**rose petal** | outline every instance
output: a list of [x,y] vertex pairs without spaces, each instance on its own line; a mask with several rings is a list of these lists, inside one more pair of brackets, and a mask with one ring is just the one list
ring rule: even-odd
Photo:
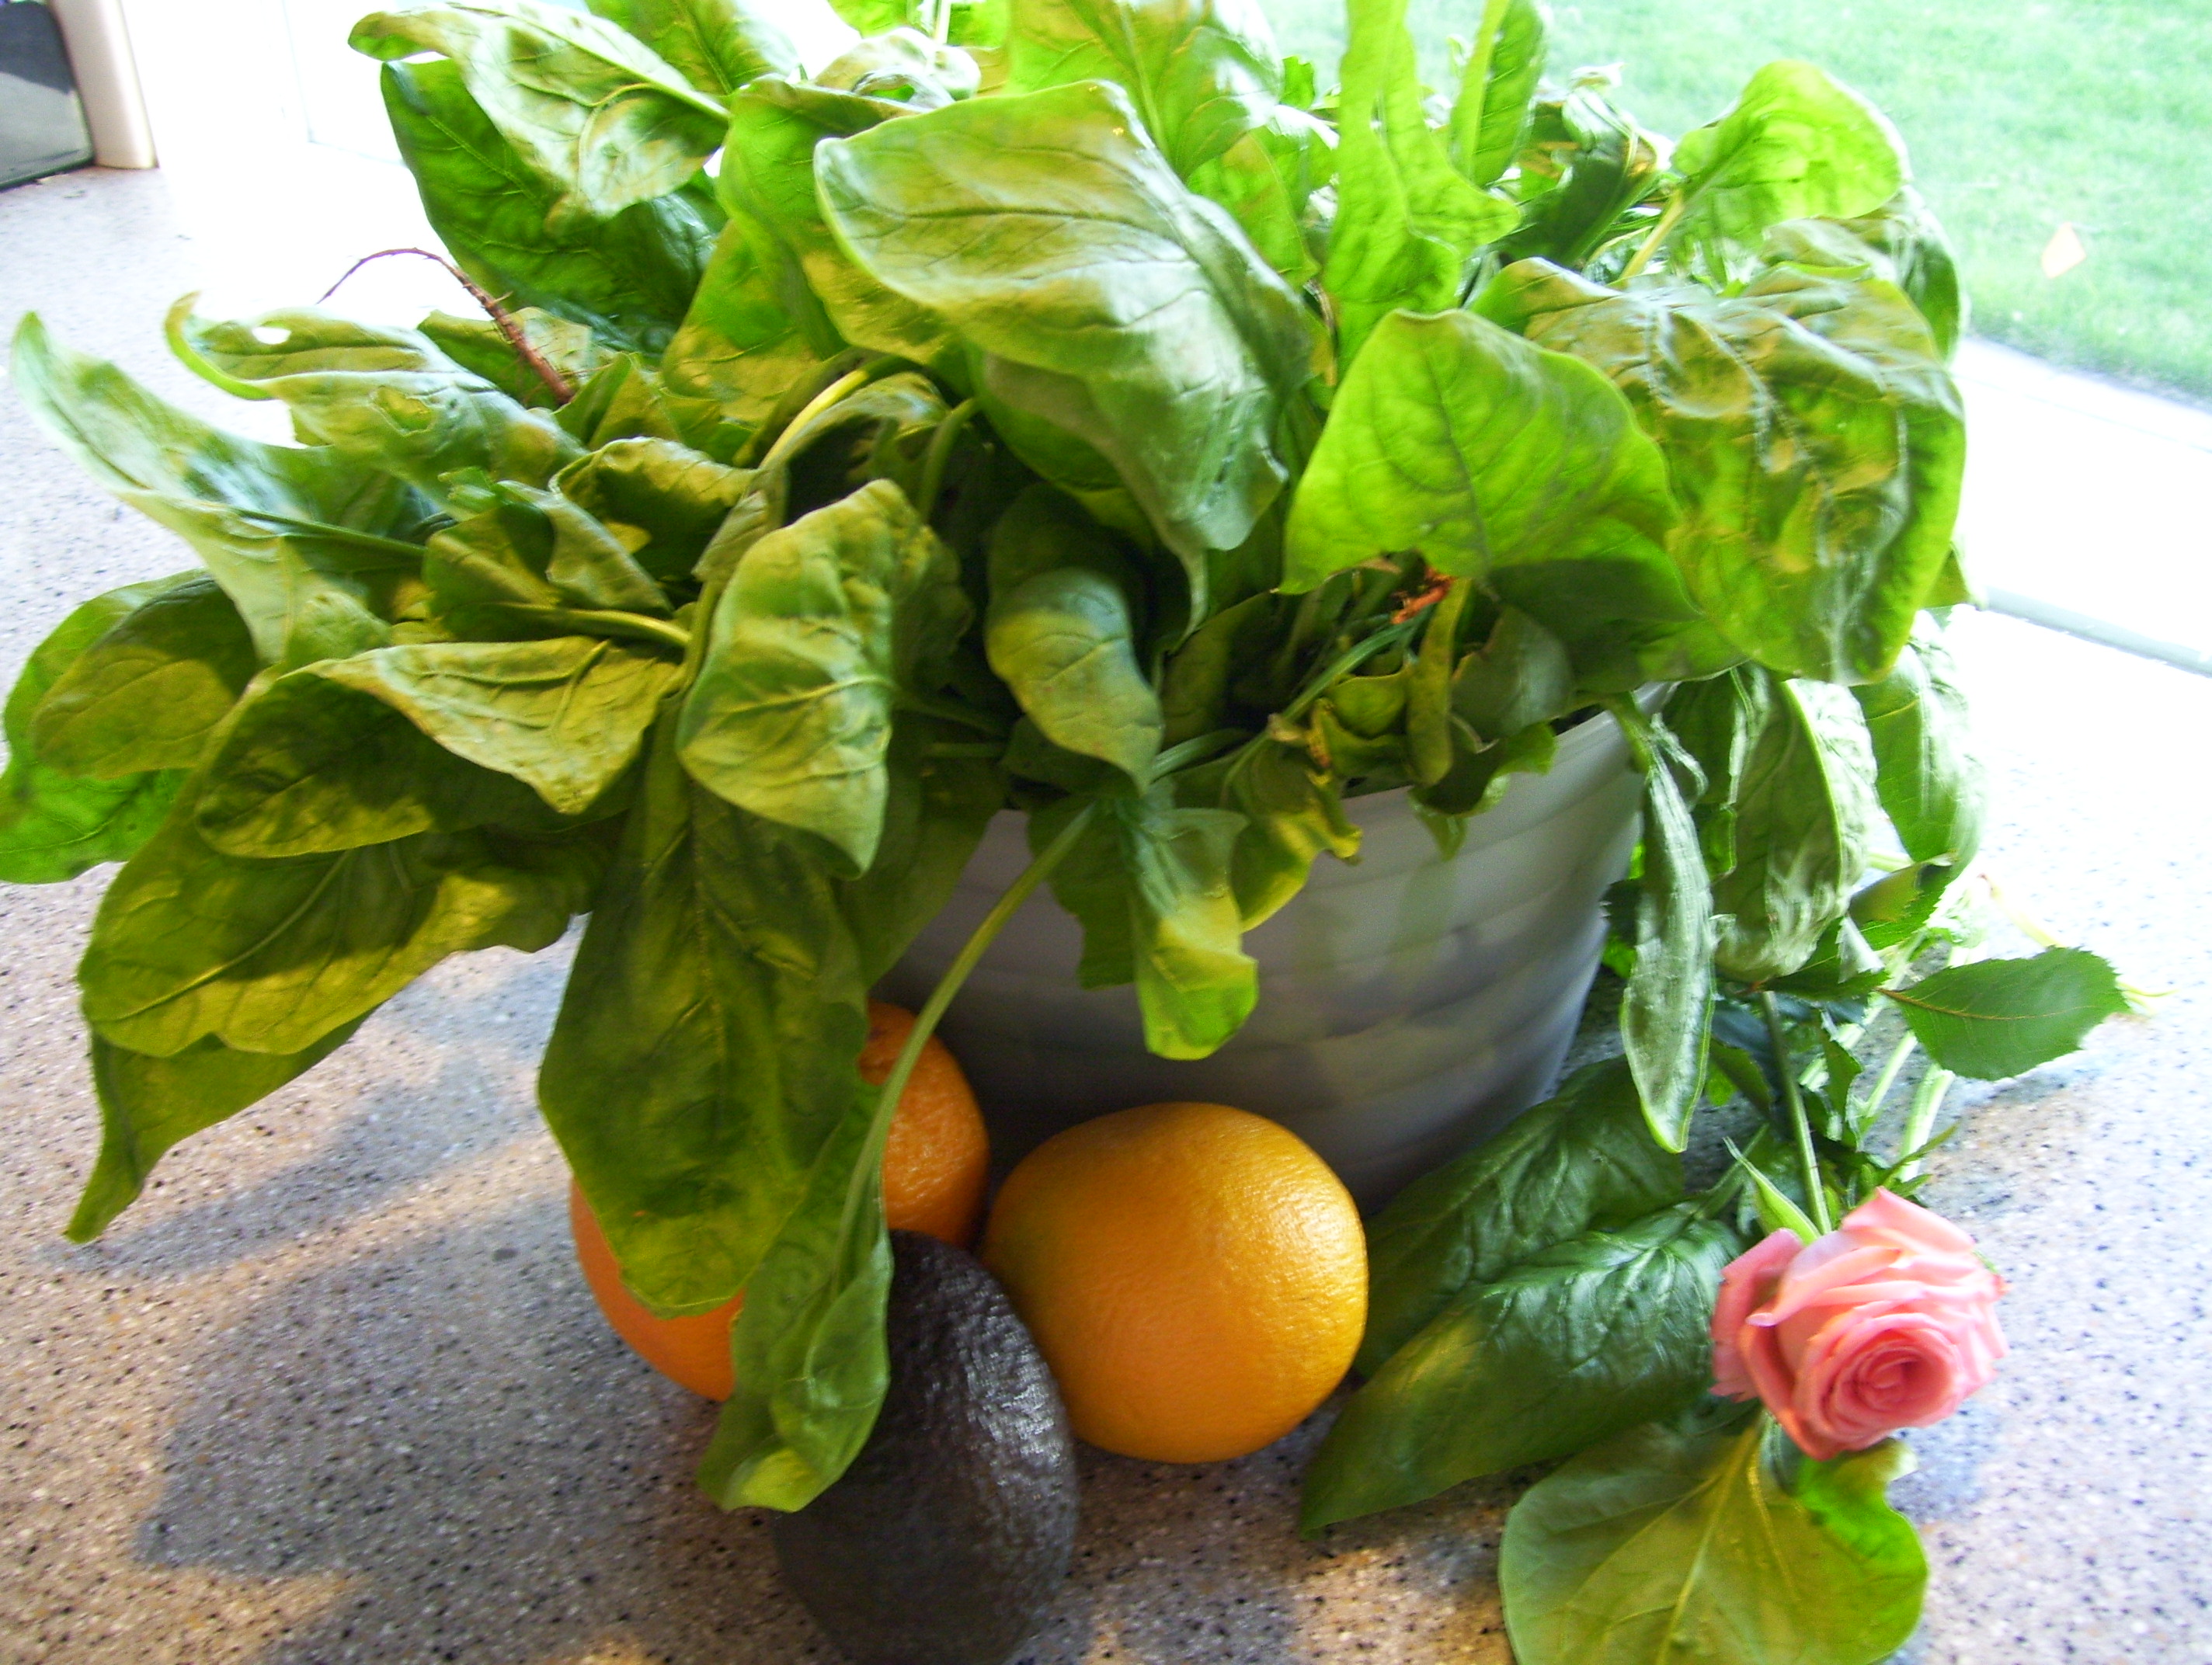
[[1757,1391],[1741,1356],[1745,1323],[1755,1308],[1766,1299],[1781,1273],[1804,1246],[1795,1232],[1785,1229],[1773,1233],[1724,1267],[1711,1325],[1714,1347],[1715,1391],[1730,1398],[1748,1399]]

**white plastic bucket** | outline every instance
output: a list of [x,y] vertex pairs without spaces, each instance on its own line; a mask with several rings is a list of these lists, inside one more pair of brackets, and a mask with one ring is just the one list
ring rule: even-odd
[[[1641,785],[1616,721],[1602,714],[1563,734],[1549,774],[1516,776],[1495,808],[1472,819],[1458,856],[1445,862],[1403,790],[1350,800],[1347,811],[1364,836],[1356,865],[1321,857],[1304,890],[1243,942],[1259,965],[1259,1005],[1243,1029],[1210,1059],[1170,1061],[1146,1052],[1133,988],[1082,990],[1075,980],[1081,928],[1042,890],[1007,924],[950,1009],[940,1031],[973,1081],[989,1121],[1000,1170],[1056,1131],[1102,1113],[1163,1099],[1222,1102],[1272,1117],[1307,1139],[1369,1207],[1546,1096],[1561,1065],[1603,945],[1602,895],[1624,873],[1636,836]],[[1024,817],[1009,812],[995,819],[950,901],[882,986],[885,999],[918,1006],[981,919],[1029,861]]]

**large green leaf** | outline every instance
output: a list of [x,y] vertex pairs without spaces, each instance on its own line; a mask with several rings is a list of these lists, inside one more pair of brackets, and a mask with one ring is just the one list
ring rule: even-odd
[[1717,934],[1711,887],[1696,826],[1674,766],[1678,750],[1662,723],[1644,716],[1629,699],[1615,699],[1609,706],[1631,737],[1645,778],[1642,836],[1643,862],[1636,925],[1636,957],[1620,1011],[1623,1044],[1655,1136],[1668,1149],[1679,1151],[1686,1144],[1690,1118],[1699,1104],[1706,1075],[1708,1030],[1713,1000],[1713,957]]
[[1548,27],[1542,0],[1486,0],[1462,69],[1460,89],[1452,108],[1449,133],[1452,160],[1460,171],[1478,186],[1495,183],[1516,157],[1529,126],[1529,107],[1546,63]]
[[2078,1049],[2088,1032],[2104,1019],[2127,1012],[2127,1000],[2109,963],[2089,951],[2052,946],[2030,958],[1983,960],[1944,969],[1906,987],[1886,989],[1929,1055],[1942,1067],[1971,1079],[2000,1079],[2015,1076]]
[[1268,116],[1281,90],[1281,68],[1268,22],[1256,0],[1013,0],[1008,38],[1006,90],[1028,93],[1090,80],[1113,83],[1123,88],[1146,132],[1182,175],[1219,155]]
[[701,93],[641,40],[590,13],[532,0],[447,0],[373,13],[355,24],[349,44],[370,57],[392,61],[436,52],[453,62],[477,106],[537,179],[553,191],[545,222],[548,232],[560,234],[675,191],[688,182],[722,139],[725,119],[721,100]]
[[731,1344],[736,1384],[698,1471],[702,1487],[726,1510],[750,1506],[794,1510],[803,1508],[845,1471],[873,1428],[888,1381],[884,1320],[891,1278],[891,1256],[884,1220],[878,1148],[870,1139],[873,1095],[855,1092],[855,1102],[827,1142],[809,1175],[805,1194],[751,1279]]
[[909,713],[902,714],[894,729],[889,762],[890,790],[876,858],[867,872],[837,885],[838,905],[859,948],[863,983],[872,987],[896,964],[922,927],[939,915],[1006,797],[1006,782],[994,762],[968,754],[975,749],[975,732],[949,721]]
[[957,560],[890,482],[878,481],[764,538],[747,552],[715,607],[708,650],[684,706],[679,733],[682,760],[693,776],[732,803],[766,819],[819,836],[843,854],[857,875],[874,860],[890,789],[888,763],[894,713],[901,698],[933,691],[930,666],[940,666],[966,626],[969,606],[959,587]]
[[[1355,359],[1367,325],[1389,309],[1435,310],[1456,300],[1473,251],[1510,226],[1514,216],[1508,204],[1478,189],[1453,165],[1448,136],[1430,126],[1404,6],[1397,0],[1355,0],[1350,9],[1336,161],[1337,203],[1324,281],[1339,309],[1340,361]],[[1403,285],[1375,281],[1395,270]]]
[[166,816],[183,777],[179,772],[130,775],[111,779],[69,772],[41,762],[32,740],[33,716],[48,694],[90,648],[143,607],[191,580],[182,575],[111,591],[79,605],[34,649],[0,714],[9,754],[5,774],[0,775],[0,879],[13,883],[51,883],[73,878],[94,865],[128,858],[152,835]]
[[1491,1283],[1516,1263],[1595,1227],[1619,1227],[1680,1199],[1683,1182],[1680,1160],[1651,1140],[1635,1083],[1625,1060],[1587,1065],[1567,1080],[1552,1097],[1521,1115],[1499,1134],[1406,1187],[1369,1225],[1370,1294],[1367,1328],[1354,1368],[1370,1377],[1464,1291]]
[[149,1056],[118,1047],[95,1033],[91,1038],[91,1069],[100,1106],[102,1130],[98,1156],[66,1231],[78,1243],[94,1240],[140,1194],[158,1159],[185,1138],[228,1118],[295,1079],[353,1036],[362,1018],[342,1024],[300,1053],[280,1054],[236,1050],[210,1036],[167,1057]]
[[1823,934],[1844,917],[1864,869],[1868,839],[1877,812],[1874,763],[1864,726],[1847,691],[1830,684],[1777,679],[1748,669],[1734,674],[1758,690],[1759,727],[1750,735],[1733,803],[1733,866],[1713,878],[1712,907],[1725,920],[1715,959],[1722,972],[1747,982],[1763,982],[1796,971],[1812,957]]
[[647,539],[627,540],[562,494],[504,482],[494,488],[472,487],[458,504],[465,517],[434,535],[425,552],[424,575],[441,611],[473,627],[480,622],[467,610],[483,605],[548,609],[568,608],[635,615],[648,622],[666,617],[671,610],[664,592],[639,565],[631,549]]
[[1337,204],[1322,279],[1337,313],[1339,364],[1353,367],[1376,324],[1393,311],[1437,312],[1457,305],[1474,250],[1510,227],[1515,216],[1509,204],[1480,191],[1453,164],[1444,137],[1427,124],[1411,34],[1406,26],[1407,0],[1350,0],[1348,45],[1343,62],[1336,167]]
[[427,507],[404,483],[324,447],[271,447],[217,430],[154,396],[112,365],[77,354],[53,343],[35,315],[27,315],[16,331],[12,370],[15,385],[29,408],[86,470],[124,501],[185,538],[239,609],[264,663],[294,665],[383,645],[398,599],[415,580],[420,550],[401,538],[417,528]]
[[[762,271],[746,278],[741,303],[756,309],[772,293],[814,354],[827,359],[847,343],[930,365],[950,357],[954,349],[943,319],[884,274],[870,272],[833,234],[817,182],[817,165],[827,158],[826,139],[866,132],[906,112],[896,103],[767,79],[731,100],[731,125],[718,179],[718,195],[734,223],[744,225]],[[747,356],[786,356],[796,349],[769,336],[767,315],[756,310],[743,321],[729,318]]]
[[866,1034],[862,960],[821,848],[728,804],[696,783],[677,757],[672,711],[653,732],[639,802],[628,817],[615,863],[599,893],[539,1074],[540,1104],[635,1294],[670,1314],[709,1310],[742,1291],[805,1191],[809,1174],[860,1091],[855,1064]]
[[1187,181],[1193,191],[1225,209],[1236,220],[1261,258],[1289,283],[1300,288],[1319,270],[1307,240],[1301,204],[1267,144],[1255,132],[1241,135],[1222,155],[1189,171]]
[[1979,848],[1984,805],[1983,769],[1973,750],[1967,705],[1940,630],[1923,623],[1887,678],[1854,690],[1872,742],[1880,800],[1907,855],[1920,862],[1939,862],[1962,870]]
[[722,229],[685,317],[662,357],[662,374],[666,388],[678,396],[707,401],[746,436],[771,414],[791,387],[811,375],[822,363],[826,338],[811,337],[786,298],[786,270],[764,229],[748,218],[733,218]]
[[799,51],[778,18],[829,9],[819,0],[778,0],[773,10],[754,0],[588,0],[592,12],[620,26],[679,72],[694,88],[723,97],[761,75],[774,74],[797,76],[802,72]]
[[1586,69],[1575,74],[1564,96],[1533,106],[1528,142],[1521,155],[1518,190],[1525,203],[1521,223],[1498,246],[1498,256],[1507,262],[1540,256],[1579,270],[1611,240],[1635,228],[1625,216],[1655,188],[1663,171],[1664,142],[1646,131],[1612,97],[1617,74],[1609,69]]
[[1143,785],[1161,745],[1162,718],[1159,701],[1139,660],[1131,592],[1139,591],[1137,575],[1109,536],[1062,493],[1040,485],[1014,501],[993,531],[989,553],[990,602],[984,632],[989,663],[1048,739],[1067,750],[1114,764]]
[[312,674],[386,704],[452,755],[526,783],[559,814],[578,815],[589,811],[635,759],[662,697],[679,676],[679,665],[665,653],[600,638],[574,636],[515,642],[425,644],[390,648],[313,667]]
[[1810,64],[1784,58],[1757,70],[1726,115],[1684,136],[1676,147],[1673,165],[1684,178],[1679,188],[1682,234],[1698,242],[1755,250],[1766,230],[1783,222],[1813,216],[1847,219],[1874,213],[1899,193],[1908,175],[1896,132],[1871,105]]
[[556,222],[552,215],[561,193],[531,168],[477,106],[452,63],[387,64],[381,73],[384,101],[398,148],[416,182],[427,219],[453,259],[482,287],[514,306],[536,307],[588,326],[609,345],[659,351],[683,323],[709,258],[716,228],[687,192],[655,197],[608,217],[578,216]]
[[441,477],[465,468],[540,487],[581,450],[550,417],[525,407],[482,378],[454,363],[417,331],[364,324],[311,310],[278,311],[242,321],[215,322],[191,316],[188,296],[170,314],[171,338],[189,367],[242,397],[281,398],[290,410],[297,438],[402,478],[433,497],[442,498]]
[[113,781],[149,771],[191,769],[198,764],[214,732],[258,669],[252,641],[232,601],[211,579],[195,575],[170,582],[125,614],[64,670],[31,713],[27,744],[40,763],[65,774]]
[[1949,561],[1965,448],[1960,402],[1919,313],[1895,286],[1849,270],[1772,266],[1734,296],[1663,283],[1620,295],[1547,267],[1512,267],[1499,280],[1530,339],[1587,360],[1623,391],[1666,456],[1669,481],[1685,516],[1671,545],[1689,587],[1712,625],[1742,653],[1783,673],[1856,684],[1886,676]]
[[[1092,820],[1049,879],[1057,899],[1084,925],[1085,947],[1077,973],[1086,988],[1135,982],[1150,1049],[1164,1058],[1207,1057],[1239,1029],[1257,1000],[1256,963],[1241,951],[1242,917],[1231,878],[1232,855],[1243,818],[1225,810],[1177,807],[1164,784],[1141,796],[1122,793],[1099,799]],[[1087,800],[1072,797],[1030,817],[1032,850],[1042,853]]]
[[1941,223],[1916,189],[1907,185],[1890,202],[1871,213],[1842,220],[1816,218],[1787,222],[1771,228],[1761,246],[1761,258],[1769,264],[1792,264],[1813,267],[1865,265],[1874,276],[1896,284],[1912,301],[1928,325],[1941,355],[1948,361],[1965,327],[1969,307],[1959,276],[1956,255]]
[[118,873],[103,899],[79,973],[85,1015],[99,1035],[129,1050],[168,1058],[210,1036],[238,1050],[283,1054],[304,1052],[339,1026],[357,1020],[447,955],[501,945],[531,952],[556,940],[586,901],[594,864],[589,845],[535,847],[484,833],[428,834],[366,848],[278,860],[234,858],[213,848],[197,830],[193,793],[185,794],[162,828]]
[[751,471],[726,466],[691,449],[665,439],[640,437],[612,440],[565,469],[554,483],[561,495],[608,527],[620,541],[644,534],[627,553],[651,577],[665,586],[686,582],[712,538],[752,484]]
[[1825,1464],[1799,1458],[1761,1417],[1738,1432],[1710,1432],[1656,1423],[1634,1429],[1574,1460],[1531,1488],[1509,1516],[1498,1557],[1507,1625],[1516,1657],[1526,1665],[1874,1665],[1905,1643],[1918,1620],[1926,1563],[1912,1525],[1884,1501],[1886,1486],[1912,1466],[1908,1448],[1894,1440]]
[[1514,1467],[1564,1457],[1637,1423],[1680,1409],[1711,1382],[1710,1317],[1723,1269],[1741,1247],[1733,1227],[1684,1202],[1616,1232],[1593,1231],[1539,1251],[1491,1283],[1465,1291],[1401,1348],[1346,1406],[1309,1469],[1300,1516],[1305,1530],[1424,1499],[1460,1481]]
[[1434,570],[1475,579],[1564,640],[1585,688],[1619,688],[1691,669],[1683,645],[1704,634],[1663,544],[1676,518],[1659,452],[1638,428],[1626,402],[1585,363],[1527,343],[1466,312],[1423,317],[1401,312],[1382,320],[1338,393],[1327,426],[1291,505],[1285,550],[1285,589],[1305,590],[1333,574],[1389,552],[1418,550]]
[[1084,83],[1029,94],[970,100],[823,144],[818,158],[823,199],[839,235],[882,281],[948,319],[983,354],[983,386],[1006,404],[1058,426],[1102,452],[1187,567],[1197,617],[1205,612],[1205,551],[1238,547],[1286,478],[1272,435],[1307,373],[1311,337],[1304,309],[1217,206],[1187,191],[1144,135],[1124,94],[1109,85]]
[[1231,854],[1231,879],[1243,929],[1249,930],[1270,918],[1304,887],[1314,861],[1325,852],[1347,862],[1358,860],[1361,833],[1346,815],[1340,790],[1333,781],[1316,774],[1310,757],[1302,747],[1262,740],[1243,748],[1217,763],[1177,772],[1173,781],[1177,802],[1187,806],[1231,811],[1244,818]]

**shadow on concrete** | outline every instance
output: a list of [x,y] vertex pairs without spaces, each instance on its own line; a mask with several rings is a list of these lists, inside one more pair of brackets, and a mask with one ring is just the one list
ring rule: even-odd
[[549,1198],[455,1230],[403,1242],[278,1287],[198,1359],[165,1455],[167,1490],[137,1534],[142,1560],[272,1578],[337,1573],[349,1587],[320,1616],[266,1649],[257,1665],[347,1665],[441,1660],[499,1665],[572,1658],[617,1640],[672,1665],[835,1659],[778,1583],[762,1516],[722,1515],[693,1490],[690,1474],[713,1424],[711,1408],[647,1370],[604,1327],[576,1275],[559,1203]]
[[[137,1533],[142,1562],[270,1579],[337,1577],[343,1593],[257,1656],[255,1665],[382,1665],[416,1660],[525,1665],[596,1657],[607,1649],[673,1665],[835,1665],[836,1656],[781,1584],[762,1513],[721,1514],[696,1493],[690,1474],[713,1425],[712,1409],[649,1372],[605,1328],[576,1275],[560,1203],[547,1196],[456,1228],[398,1242],[275,1287],[196,1359],[163,1458],[166,1489]],[[1073,1577],[1021,1665],[1073,1665],[1088,1658],[1142,1665],[1279,1665],[1344,1627],[1363,1635],[1378,1616],[1372,1579],[1333,1579],[1338,1558],[1386,1566],[1402,1613],[1420,1610],[1424,1633],[1462,1638],[1443,1657],[1504,1659],[1492,1576],[1497,1533],[1511,1485],[1462,1487],[1433,1504],[1302,1544],[1294,1529],[1297,1482],[1329,1418],[1326,1411],[1279,1445],[1240,1461],[1184,1468],[1084,1452],[1085,1521]]]
[[[520,1139],[544,1137],[529,1086],[565,981],[568,957],[550,953],[500,966],[488,960],[469,967],[469,986],[458,990],[434,981],[403,991],[332,1059],[236,1118],[280,1140],[292,1138],[307,1107],[347,1100],[342,1121],[300,1161],[247,1188],[228,1188],[180,1209],[147,1208],[163,1182],[159,1167],[147,1194],[100,1241],[98,1254],[114,1272],[171,1280],[188,1278],[368,1215],[435,1175]],[[407,1069],[404,1079],[380,1079],[374,1066],[395,1056],[434,1060],[430,1070]],[[46,1250],[50,1260],[65,1260],[84,1252],[58,1241]]]

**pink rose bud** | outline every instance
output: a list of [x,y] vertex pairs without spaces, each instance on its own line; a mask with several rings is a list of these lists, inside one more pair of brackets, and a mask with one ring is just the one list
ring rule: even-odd
[[1712,1320],[1715,1391],[1732,1398],[1762,1400],[1798,1446],[1816,1461],[1870,1447],[1900,1428],[1926,1426],[1942,1420],[1990,1381],[2007,1349],[1993,1309],[2005,1285],[1976,1255],[1972,1237],[1939,1216],[1885,1189],[1877,1191],[1809,1248],[1790,1230],[1775,1232],[1726,1267]]

